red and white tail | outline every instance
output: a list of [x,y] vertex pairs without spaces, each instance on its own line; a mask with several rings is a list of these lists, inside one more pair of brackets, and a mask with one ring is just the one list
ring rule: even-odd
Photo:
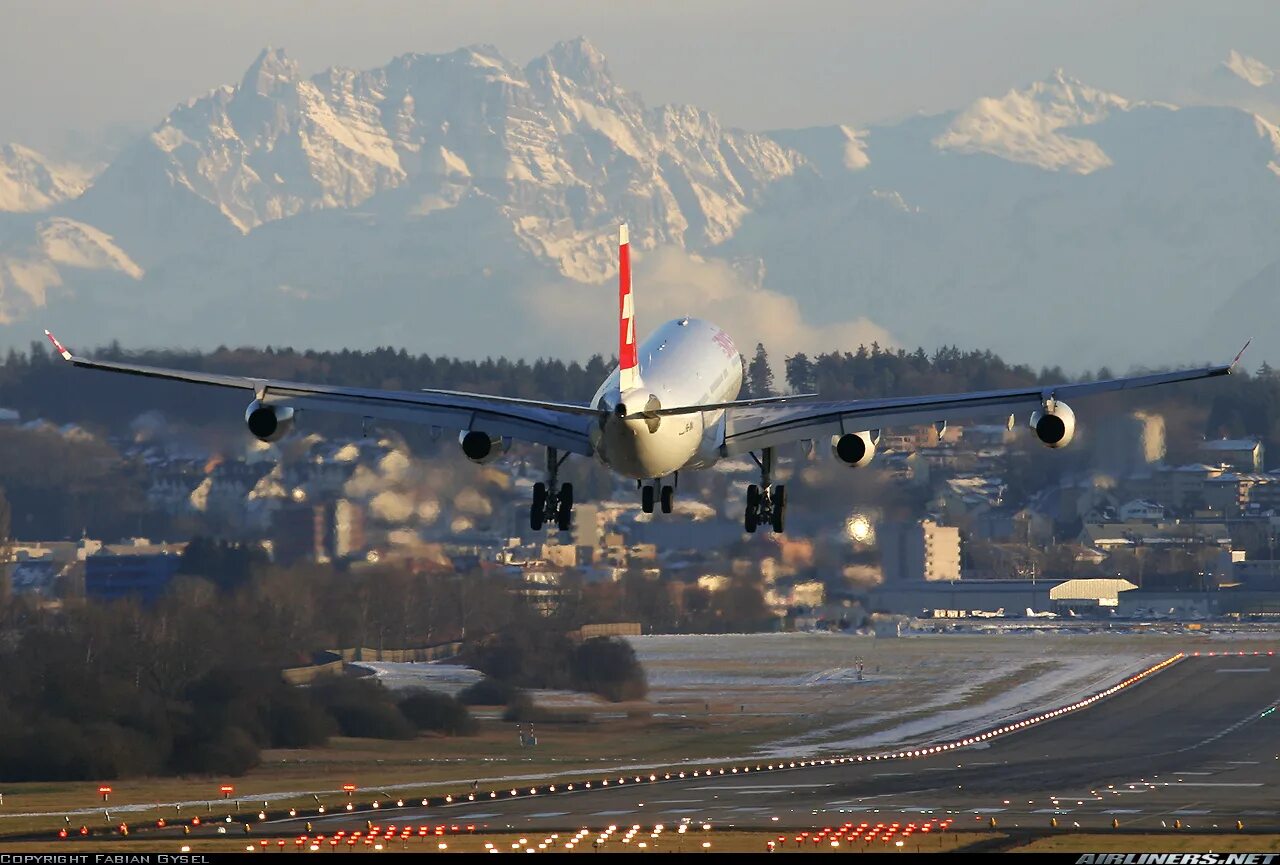
[[636,342],[630,259],[628,226],[624,223],[619,228],[619,387],[621,392],[625,393],[641,384]]

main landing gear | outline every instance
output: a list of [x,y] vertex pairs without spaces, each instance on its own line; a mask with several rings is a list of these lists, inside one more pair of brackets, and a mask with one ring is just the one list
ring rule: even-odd
[[[656,479],[651,483],[637,482],[641,489],[642,509],[644,513],[649,514],[653,513],[655,509],[655,496],[663,514],[670,514],[673,509],[675,485],[661,485],[660,479]],[[674,478],[678,485],[678,472]]]
[[559,531],[568,531],[571,525],[573,502],[573,488],[571,483],[558,484],[557,476],[560,465],[568,458],[569,454],[559,456],[556,448],[547,448],[547,482],[538,482],[534,484],[530,516],[530,525],[532,530],[537,531],[543,528],[544,523],[554,522]]
[[758,459],[753,452],[751,457],[761,469],[761,483],[748,486],[744,526],[747,533],[754,533],[759,525],[769,525],[776,534],[785,530],[786,494],[784,485],[771,485],[773,462],[773,448],[765,448]]

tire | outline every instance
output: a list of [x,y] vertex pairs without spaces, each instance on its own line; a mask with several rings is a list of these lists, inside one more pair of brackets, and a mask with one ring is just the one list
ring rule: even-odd
[[662,514],[671,514],[673,509],[674,489],[671,485],[664,485],[661,490],[661,497],[660,501]]
[[645,514],[652,514],[654,511],[654,488],[652,484],[647,484],[642,487],[642,509]]
[[557,528],[561,531],[568,531],[571,527],[572,521],[573,493],[571,484],[565,483],[561,488],[561,495],[559,500],[556,518]]
[[773,499],[772,528],[775,533],[783,533],[785,529],[786,495],[785,490],[785,486],[781,485],[774,486]]
[[754,484],[747,486],[746,507],[744,521],[744,528],[747,533],[753,533],[757,530],[760,500],[759,487]]
[[533,531],[541,530],[545,521],[546,491],[546,484],[539,482],[534,484],[532,502],[530,510],[530,526]]

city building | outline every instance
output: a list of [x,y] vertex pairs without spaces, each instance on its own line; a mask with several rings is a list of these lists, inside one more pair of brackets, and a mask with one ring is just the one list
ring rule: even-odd
[[1199,446],[1199,458],[1212,465],[1225,465],[1244,472],[1261,472],[1264,467],[1264,447],[1260,439],[1247,438],[1241,439],[1227,439],[1206,440]]
[[881,527],[878,536],[884,579],[886,583],[902,581],[951,581],[961,579],[959,528],[944,526],[927,519],[916,523],[890,523]]

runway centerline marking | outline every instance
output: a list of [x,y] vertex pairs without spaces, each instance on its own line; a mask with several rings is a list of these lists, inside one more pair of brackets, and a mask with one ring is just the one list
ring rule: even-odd
[[736,785],[732,787],[712,786],[694,787],[690,790],[725,791],[759,790],[764,791],[787,791],[804,788],[827,788],[835,785],[831,783],[808,783],[806,784],[749,785]]

